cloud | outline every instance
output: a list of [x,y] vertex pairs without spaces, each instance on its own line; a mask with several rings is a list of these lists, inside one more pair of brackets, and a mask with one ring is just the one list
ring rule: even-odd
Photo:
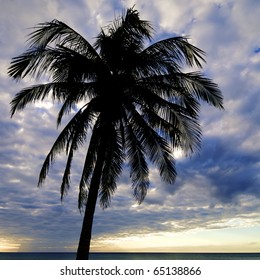
[[[258,174],[259,168],[258,164],[259,160],[257,155],[254,152],[243,150],[238,145],[234,145],[234,141],[220,139],[218,138],[213,139],[207,138],[204,141],[204,147],[202,152],[199,156],[192,158],[190,162],[183,163],[181,168],[185,170],[184,174],[189,172],[191,168],[196,167],[194,172],[202,176],[207,179],[207,188],[210,188],[213,196],[214,196],[222,202],[230,202],[234,199],[243,194],[259,196],[259,179]],[[191,178],[187,173],[185,178]]]
[[[194,44],[207,52],[207,63],[204,68],[205,73],[219,84],[224,96],[225,111],[219,111],[203,105],[201,109],[201,121],[203,133],[202,151],[190,158],[177,158],[178,177],[174,185],[164,184],[160,179],[155,169],[151,168],[151,186],[145,201],[138,207],[133,197],[128,171],[124,170],[110,207],[104,211],[97,206],[95,217],[93,244],[98,248],[105,248],[105,241],[112,242],[126,240],[130,235],[139,240],[150,239],[152,235],[164,237],[166,241],[173,234],[187,234],[191,232],[255,226],[259,225],[260,168],[259,161],[260,144],[259,139],[260,107],[259,92],[260,56],[259,49],[260,45],[258,27],[260,8],[258,1],[181,1],[148,1],[141,0],[135,5],[142,17],[151,21],[155,29],[155,39],[184,34],[189,35]],[[0,92],[1,96],[0,111],[0,187],[1,191],[0,204],[0,232],[15,249],[44,251],[75,250],[80,231],[82,217],[77,209],[77,199],[78,185],[82,168],[84,147],[76,154],[73,167],[71,189],[61,204],[59,189],[64,167],[64,154],[58,156],[44,185],[41,189],[36,187],[39,172],[44,159],[56,138],[60,130],[56,130],[56,118],[58,107],[50,101],[30,106],[10,119],[10,102],[16,92],[34,83],[34,80],[27,79],[18,83],[13,82],[6,74],[10,59],[26,49],[26,36],[37,23],[49,21],[55,18],[64,21],[92,42],[102,26],[107,25],[124,8],[134,6],[134,1],[37,1],[5,1],[1,2],[0,55]]]

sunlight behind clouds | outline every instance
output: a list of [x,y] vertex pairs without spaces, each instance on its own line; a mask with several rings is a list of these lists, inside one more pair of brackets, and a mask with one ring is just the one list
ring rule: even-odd
[[93,250],[98,252],[101,247],[101,251],[105,248],[109,251],[117,251],[117,249],[121,251],[132,252],[197,252],[195,253],[202,252],[248,252],[248,250],[259,253],[260,245],[256,232],[259,233],[260,227],[252,227],[248,228],[240,227],[230,230],[221,229],[213,230],[206,230],[200,229],[178,233],[163,231],[165,232],[145,233],[135,234],[134,232],[130,233],[123,233],[117,237],[105,236],[95,239],[93,246]]
[[15,252],[19,251],[20,245],[22,245],[18,243],[17,240],[11,239],[7,237],[5,238],[6,237],[1,237],[0,240],[0,252]]
[[53,107],[53,103],[51,102],[35,102],[35,107],[38,108],[42,108],[47,110],[52,108]]
[[[116,192],[111,201],[111,207],[103,211],[98,206],[95,215],[92,251],[134,251],[186,251],[235,251],[260,251],[259,237],[260,233],[260,204],[260,166],[259,162],[260,146],[259,124],[260,120],[260,51],[259,21],[260,4],[258,0],[223,1],[207,0],[149,0],[138,0],[136,6],[142,18],[151,21],[155,29],[155,40],[182,34],[188,34],[192,43],[207,52],[206,61],[203,71],[218,84],[223,94],[225,111],[221,112],[205,106],[201,106],[201,119],[203,139],[200,153],[186,158],[181,151],[174,151],[178,176],[174,185],[163,184],[153,166],[150,171],[151,187],[142,205],[135,204],[127,167],[123,172]],[[50,100],[30,105],[22,112],[10,119],[10,101],[21,88],[32,85],[35,81],[29,78],[17,84],[6,75],[11,58],[25,51],[27,35],[33,26],[56,18],[68,24],[92,42],[102,26],[106,25],[125,8],[134,6],[135,1],[129,0],[98,1],[94,0],[63,1],[53,0],[34,1],[30,0],[14,0],[1,2],[0,55],[1,69],[0,78],[1,110],[0,129],[0,193],[0,251],[40,251],[75,251],[81,226],[82,217],[77,208],[78,184],[84,160],[85,145],[75,156],[74,165],[71,173],[72,187],[61,204],[59,190],[64,168],[64,153],[57,157],[46,183],[41,189],[37,189],[38,175],[43,162],[64,123],[56,131],[56,117],[59,107]],[[81,103],[76,109],[85,104]]]

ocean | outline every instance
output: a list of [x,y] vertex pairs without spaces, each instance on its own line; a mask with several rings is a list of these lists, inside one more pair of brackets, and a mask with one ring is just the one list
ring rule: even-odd
[[[260,260],[260,253],[90,253],[89,259],[93,260]],[[12,253],[0,252],[0,260],[75,260],[76,256],[76,253],[44,253],[27,252],[21,253]]]

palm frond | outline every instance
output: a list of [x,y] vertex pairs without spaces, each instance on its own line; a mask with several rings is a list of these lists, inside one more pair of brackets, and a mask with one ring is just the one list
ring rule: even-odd
[[47,49],[39,48],[36,48],[28,50],[22,54],[12,59],[10,67],[8,69],[8,75],[17,80],[21,79],[28,75],[35,76],[39,78],[48,71],[55,60],[60,54],[60,52],[52,48],[45,48]]
[[132,8],[128,9],[127,10],[125,16],[122,17],[122,21],[121,25],[117,28],[112,30],[113,31],[109,33],[114,37],[124,38],[125,48],[134,47],[135,51],[138,51],[142,49],[143,45],[145,39],[151,40],[152,36],[151,36],[153,29],[150,23],[150,22],[143,20],[140,19],[139,13],[136,9]]
[[141,144],[127,119],[126,120],[125,132],[126,136],[126,151],[129,162],[130,168],[130,175],[132,182],[132,186],[134,190],[134,196],[139,204],[144,200],[147,193],[149,186],[149,170],[148,165],[145,158],[145,153],[143,145]]
[[59,82],[72,81],[76,82],[83,81],[87,79],[91,80],[95,79],[96,75],[107,70],[102,62],[97,62],[97,59],[93,59],[82,55],[71,49],[59,45],[54,48],[46,47],[45,49],[41,48],[36,48],[30,49],[21,55],[13,58],[7,73],[12,77],[17,80],[21,79],[28,75],[35,77],[38,79],[45,74],[48,74],[54,82]]
[[25,88],[18,92],[10,103],[11,107],[11,117],[18,111],[23,110],[28,104],[33,103],[37,101],[42,101],[49,96],[51,96],[53,100],[57,100],[61,102],[65,101],[62,108],[63,112],[60,112],[60,115],[58,117],[58,125],[65,111],[69,112],[69,102],[73,102],[76,103],[85,99],[88,97],[91,98],[95,95],[95,83],[79,83],[75,82],[71,83],[63,82],[58,83],[53,81],[52,83],[42,84],[35,85],[27,88]]
[[205,62],[204,55],[205,57],[205,52],[194,46],[188,42],[187,38],[183,37],[173,37],[171,38],[165,39],[157,42],[151,45],[142,51],[142,55],[147,58],[151,57],[154,62],[154,65],[158,64],[158,66],[168,64],[167,68],[169,67],[175,70],[181,69],[184,64],[191,67],[198,66],[196,67],[202,68],[201,62]]
[[59,53],[55,58],[49,70],[53,73],[53,81],[63,81],[65,80],[77,82],[87,80],[92,81],[96,80],[98,75],[103,75],[108,72],[106,65],[98,58],[87,57],[81,54],[76,51],[64,46],[58,45],[55,50]]
[[142,145],[145,147],[146,152],[150,158],[151,162],[155,163],[159,170],[161,178],[168,183],[174,183],[177,174],[176,172],[174,159],[171,154],[172,152],[166,140],[164,139],[158,134],[147,124],[143,118],[135,109],[136,108],[131,108],[130,112],[131,116],[130,122],[132,125],[134,131]]
[[[39,177],[38,186],[42,185],[48,173],[50,165],[54,162],[55,156],[63,151],[68,151],[70,145],[74,151],[77,147],[76,144],[83,143],[85,139],[87,131],[93,119],[93,114],[91,109],[87,107],[84,111],[79,110],[75,115],[65,127],[59,135],[54,143],[43,164],[40,173]],[[77,133],[77,128],[82,134]],[[76,137],[74,137],[76,132]],[[71,158],[72,161],[72,153]]]
[[92,140],[93,134],[92,134],[90,143],[87,151],[83,168],[79,185],[78,205],[78,209],[81,211],[83,208],[87,200],[88,196],[89,185],[89,181],[93,172],[95,166],[96,156],[98,146],[96,141]]
[[53,165],[56,155],[59,154],[65,150],[71,140],[73,132],[74,127],[78,120],[80,112],[78,112],[71,120],[59,135],[48,154],[43,164],[39,175],[38,186],[40,187],[44,182],[49,171],[49,168],[52,163]]
[[[159,86],[147,85],[147,81],[143,84],[141,83],[134,87],[135,95],[135,102],[139,105],[139,109],[142,114],[143,119],[160,135],[168,141],[173,149],[178,148],[182,148],[187,155],[196,150],[199,150],[200,146],[200,142],[201,132],[198,121],[199,105],[195,98],[187,94],[183,96],[177,96],[174,88],[172,95],[168,92],[165,94],[158,92]],[[168,88],[167,84],[165,88],[162,84],[162,90]],[[163,98],[160,95],[168,97],[169,100]]]
[[66,166],[64,172],[60,189],[61,197],[61,201],[63,198],[65,194],[66,196],[68,189],[69,191],[70,185],[70,175],[71,165],[74,153],[73,145],[71,145],[71,146],[67,160]]
[[59,127],[61,123],[62,119],[64,115],[70,113],[73,107],[74,109],[75,105],[75,101],[72,99],[71,99],[68,97],[63,104],[58,114],[57,120],[56,124],[57,122],[57,127]]
[[75,128],[71,136],[70,135],[70,140],[72,137],[72,140],[67,142],[67,148],[66,148],[68,155],[66,166],[64,172],[61,186],[60,190],[61,194],[61,200],[67,192],[70,187],[70,175],[71,165],[74,153],[77,149],[78,149],[79,145],[83,145],[85,143],[87,134],[87,130],[89,127],[92,117],[88,107],[82,114],[80,119],[81,119]]
[[[160,108],[157,115],[165,121],[159,119],[160,123],[160,128],[164,135],[165,139],[170,139],[173,148],[182,149],[185,154],[189,155],[196,151],[199,151],[201,146],[201,130],[200,125],[198,119],[199,107],[199,103],[193,98],[188,98],[191,96],[185,96],[186,100],[174,103],[168,102],[160,102]],[[167,124],[171,124],[171,128],[167,130]],[[187,100],[191,101],[188,104]],[[166,136],[168,130],[168,137]]]
[[106,148],[104,164],[99,192],[100,203],[102,208],[107,208],[110,204],[112,194],[114,193],[117,187],[117,182],[118,178],[122,171],[122,167],[124,160],[124,153],[123,148],[121,144],[122,142],[120,138],[120,133],[112,126],[110,126],[109,133],[105,136],[106,142]]
[[87,94],[85,93],[88,93],[92,91],[92,84],[78,83],[71,83],[73,84],[69,84],[66,88],[66,96],[64,93],[64,101],[58,114],[57,119],[57,126],[58,128],[61,123],[62,119],[64,115],[70,113],[72,109],[76,107],[77,102],[78,102],[85,99]]
[[48,84],[42,84],[33,86],[23,89],[15,95],[15,96],[11,102],[11,118],[15,113],[16,111],[20,111],[24,109],[27,104],[35,102],[41,100],[45,99],[47,96],[57,85],[56,83],[50,83]]
[[92,134],[89,142],[88,149],[86,155],[84,164],[80,181],[79,186],[78,207],[81,210],[85,204],[86,200],[88,196],[88,190],[93,172],[95,167],[95,164],[97,159],[97,155],[100,145],[100,132],[101,134],[100,125],[100,116],[99,116],[96,121],[94,126],[92,130]]
[[138,11],[132,8],[133,9],[127,9],[126,14],[116,19],[113,23],[108,25],[105,29],[101,29],[101,30],[94,45],[97,50],[99,50],[101,58],[105,60],[111,71],[124,71],[129,68],[133,61],[132,58],[137,56],[135,54],[139,53],[143,48],[145,40],[150,40],[151,38],[152,27],[150,23],[146,21],[140,20]]
[[54,21],[48,22],[38,24],[38,25],[33,32],[29,34],[28,42],[29,42],[31,48],[44,48],[52,43],[59,45],[65,46],[78,52],[90,58],[100,59],[96,51],[88,41],[73,29],[64,23],[55,19]]
[[125,14],[119,17],[114,21],[103,29],[101,31],[97,38],[96,44],[95,45],[97,49],[102,45],[103,41],[102,40],[106,38],[110,38],[119,44],[122,48],[126,50],[130,47],[137,51],[141,50],[145,39],[151,40],[152,36],[151,37],[153,29],[149,21],[141,20],[139,16],[139,12],[133,7],[126,10]]
[[177,122],[180,133],[176,133],[176,137],[174,138],[175,142],[174,144],[177,148],[181,148],[184,152],[187,155],[191,154],[196,151],[199,151],[201,147],[201,129],[199,123],[197,119],[191,118],[188,115],[175,113],[177,112],[176,111],[172,111],[172,118]]
[[206,78],[204,75],[199,72],[193,72],[189,73],[179,73],[175,75],[175,79],[179,85],[182,85],[182,88],[186,90],[184,92],[194,96],[199,100],[203,100],[209,104],[214,106],[220,109],[223,109],[223,98],[220,90],[217,84],[211,81],[211,79]]

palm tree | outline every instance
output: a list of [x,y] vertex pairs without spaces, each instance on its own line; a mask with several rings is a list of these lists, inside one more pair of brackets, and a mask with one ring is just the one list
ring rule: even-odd
[[[174,149],[181,149],[189,154],[200,148],[201,132],[199,121],[200,100],[223,110],[221,93],[218,86],[200,72],[183,72],[184,67],[194,67],[201,69],[205,53],[188,42],[186,37],[174,37],[152,43],[153,28],[149,22],[140,19],[138,11],[134,7],[128,9],[112,23],[103,28],[92,45],[78,33],[63,22],[56,20],[38,25],[34,31],[29,34],[29,49],[19,56],[13,58],[8,73],[17,81],[28,75],[39,78],[45,75],[51,82],[33,85],[18,92],[11,102],[11,116],[24,109],[26,105],[50,96],[61,104],[57,119],[57,126],[59,126],[64,115],[69,113],[74,114],[58,136],[47,156],[40,172],[38,185],[41,186],[56,155],[65,150],[67,157],[67,161],[60,189],[62,199],[70,187],[70,171],[74,153],[81,145],[88,145],[79,186],[78,206],[80,210],[85,210],[81,234],[76,259],[88,259],[94,213],[98,197],[102,208],[109,207],[112,194],[116,191],[118,179],[126,162],[130,168],[130,175],[134,196],[138,203],[143,202],[149,187],[149,165],[154,164],[159,170],[161,178],[166,182],[172,184],[177,176],[173,154]],[[90,140],[86,141],[89,134]]]

